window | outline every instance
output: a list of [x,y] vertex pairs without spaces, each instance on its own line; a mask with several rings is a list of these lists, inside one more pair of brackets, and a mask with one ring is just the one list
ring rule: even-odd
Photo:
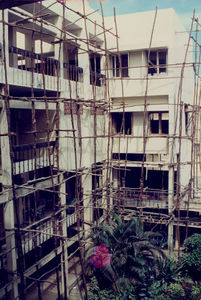
[[69,79],[73,81],[82,81],[83,79],[83,69],[78,66],[78,46],[70,44],[71,43],[64,43],[63,48],[63,60],[64,58],[63,65],[63,74],[65,79]]
[[151,113],[149,114],[150,132],[152,134],[168,134],[169,132],[169,116],[168,112],[162,112],[158,113],[154,112],[156,113]]
[[186,135],[190,136],[191,134],[192,117],[192,112],[188,110],[188,108],[186,105],[185,110],[185,127]]
[[[120,75],[123,77],[128,77],[128,54],[122,54],[120,55],[121,63],[121,67],[120,64],[119,57],[118,55],[112,56],[112,63],[113,73],[113,77],[120,77]],[[121,74],[120,71],[120,66],[121,68]]]
[[112,156],[112,158],[116,160],[121,159],[119,160],[135,161],[143,161],[143,154],[129,153],[113,153]]
[[90,84],[98,86],[102,86],[103,78],[104,80],[104,76],[105,75],[101,74],[101,56],[97,54],[93,53],[91,54],[90,55]]
[[[81,176],[73,172],[70,172],[65,175],[67,179],[66,184],[66,204],[71,206],[73,207],[67,208],[67,213],[69,214],[73,213],[75,209],[74,206],[76,202],[76,200],[79,200],[80,207],[81,206],[83,205],[82,198],[82,187]],[[77,199],[78,198],[80,199]]]
[[120,133],[124,134],[131,135],[132,131],[132,113],[130,112],[125,112],[125,122],[123,122],[123,113],[112,113],[112,121],[114,133]]
[[25,49],[25,34],[17,31],[16,34],[16,47],[21,49]]
[[155,74],[165,73],[167,70],[166,66],[167,64],[167,51],[165,48],[164,50],[150,51],[150,55],[148,51],[146,52],[148,64],[148,74],[154,75]]
[[102,203],[102,168],[103,168],[102,164],[98,163],[97,165],[96,163],[96,168],[93,168],[92,171],[92,194],[94,207],[93,212],[93,220],[95,221],[99,219],[103,214]]
[[92,54],[90,56],[90,67],[92,72],[95,72],[100,73],[101,68],[100,63],[101,58],[100,55]]

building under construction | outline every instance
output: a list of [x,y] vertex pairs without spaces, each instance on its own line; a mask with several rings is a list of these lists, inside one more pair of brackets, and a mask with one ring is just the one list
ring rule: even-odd
[[117,16],[105,18],[101,2],[99,12],[93,10],[85,0],[77,1],[48,0],[44,1],[0,1],[0,92],[0,143],[1,147],[0,186],[0,299],[68,299],[74,287],[80,284],[86,294],[86,284],[84,264],[84,251],[87,247],[89,231],[114,211],[127,220],[133,216],[139,216],[147,229],[161,232],[164,237],[164,244],[169,252],[175,251],[179,255],[185,238],[195,232],[201,232],[200,168],[200,49],[199,40],[200,24],[194,12],[189,32],[185,29],[173,9],[157,10],[148,12]]

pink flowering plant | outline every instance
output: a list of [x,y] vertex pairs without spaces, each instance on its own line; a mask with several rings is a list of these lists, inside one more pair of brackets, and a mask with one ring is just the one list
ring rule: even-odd
[[89,263],[96,268],[99,269],[111,264],[111,257],[109,251],[109,249],[106,244],[102,244],[94,248],[94,253],[89,259]]
[[122,281],[124,284],[124,290],[130,289],[136,281],[142,281],[151,276],[150,274],[153,270],[152,266],[153,266],[156,259],[155,255],[157,252],[157,256],[163,256],[163,252],[156,248],[150,240],[153,239],[154,233],[150,233],[144,232],[142,223],[138,218],[133,218],[127,222],[123,221],[115,212],[110,220],[99,224],[99,226],[94,228],[91,235],[92,247],[89,247],[86,253],[86,272],[90,279],[95,276],[100,287],[100,289],[108,288],[113,290],[118,293],[119,293],[122,287]]

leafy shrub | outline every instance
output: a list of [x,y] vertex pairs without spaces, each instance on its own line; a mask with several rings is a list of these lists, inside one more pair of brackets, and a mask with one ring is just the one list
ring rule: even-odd
[[176,300],[180,300],[184,299],[185,293],[185,292],[182,286],[180,285],[182,284],[176,283],[171,283],[168,287],[167,291],[169,299]]
[[108,289],[100,289],[98,282],[95,276],[93,276],[90,281],[90,285],[88,293],[88,300],[104,300],[115,299],[115,297],[112,290]]
[[201,277],[201,234],[194,233],[191,237],[190,237],[185,240],[184,245],[184,253],[181,260],[183,271],[185,271],[191,276],[193,280],[199,280]]
[[196,285],[192,286],[191,293],[191,298],[192,300],[196,300],[200,298],[198,298],[201,294],[201,286],[200,288],[199,284],[194,284]]
[[116,293],[111,289],[101,289],[95,276],[93,276],[90,280],[88,295],[88,300],[136,300],[135,291],[134,287],[132,285],[128,285],[129,283],[129,281],[125,278],[118,279],[118,284],[120,287],[120,289]]

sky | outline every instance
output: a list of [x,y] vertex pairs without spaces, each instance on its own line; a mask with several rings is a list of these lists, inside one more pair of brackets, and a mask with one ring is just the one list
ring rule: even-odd
[[[195,9],[195,17],[199,17],[198,18],[201,24],[201,0],[102,0],[103,8],[104,12],[104,16],[113,16],[114,12],[113,8],[116,7],[116,14],[125,14],[145,11],[150,10],[155,10],[156,6],[159,9],[170,8],[174,8],[174,9],[180,18],[183,24],[188,31],[190,29],[191,19],[192,18],[194,9]],[[89,0],[90,6],[94,9],[100,8],[100,4],[98,0]]]

